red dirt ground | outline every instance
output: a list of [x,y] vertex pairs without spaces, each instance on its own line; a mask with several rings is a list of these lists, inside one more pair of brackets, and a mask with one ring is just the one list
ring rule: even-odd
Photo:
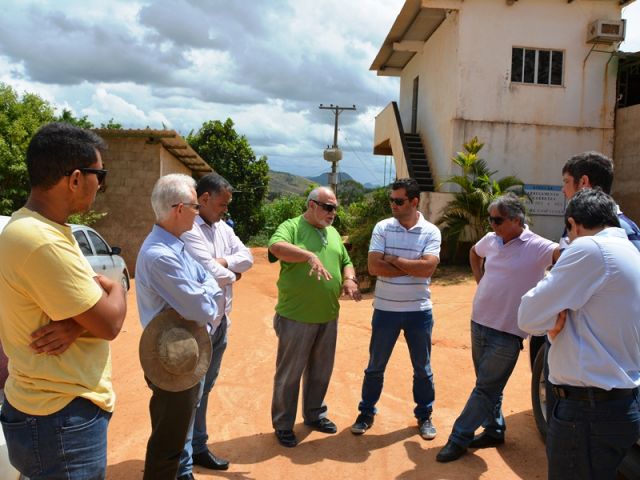
[[[400,338],[387,369],[384,389],[374,427],[361,437],[351,435],[349,428],[356,417],[363,373],[367,362],[372,308],[370,294],[360,303],[342,299],[336,363],[327,398],[330,418],[338,424],[337,435],[327,435],[307,429],[299,416],[295,429],[300,443],[294,450],[280,447],[273,434],[270,419],[270,408],[276,349],[276,338],[271,324],[277,295],[276,283],[279,267],[268,263],[265,249],[254,249],[256,264],[236,286],[229,341],[219,378],[210,398],[208,418],[210,450],[232,462],[227,472],[212,472],[195,467],[194,475],[199,479],[218,477],[232,479],[396,479],[546,479],[546,460],[543,443],[535,427],[529,397],[530,372],[527,351],[523,352],[505,392],[504,409],[508,429],[506,443],[498,449],[475,450],[454,463],[438,464],[434,458],[444,443],[474,384],[469,335],[470,312],[475,283],[469,280],[453,285],[441,285],[437,280],[432,287],[435,324],[433,334],[432,364],[436,383],[436,401],[433,418],[438,431],[437,438],[429,442],[420,438],[415,424],[411,389],[412,373],[405,340]],[[108,480],[141,480],[146,443],[150,429],[148,410],[149,391],[144,382],[138,359],[138,343],[141,331],[136,309],[135,292],[133,287],[129,293],[129,312],[123,330],[112,344],[114,385],[117,393],[116,409],[109,428]]]

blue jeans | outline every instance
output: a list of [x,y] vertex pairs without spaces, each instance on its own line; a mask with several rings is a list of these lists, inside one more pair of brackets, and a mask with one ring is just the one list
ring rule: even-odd
[[103,410],[89,400],[77,397],[62,409],[55,413],[44,416],[28,415],[16,409],[5,400],[0,418],[7,444],[11,464],[22,474],[33,480],[45,479],[52,480],[97,480],[105,478],[107,453],[107,427],[112,414]]
[[375,406],[381,395],[386,367],[401,330],[403,331],[407,344],[413,369],[413,397],[416,404],[414,414],[418,419],[431,417],[435,396],[433,376],[430,363],[431,345],[431,336],[433,324],[432,310],[405,312],[392,312],[375,309],[372,318],[372,331],[369,350],[370,358],[365,373],[362,389],[362,398],[358,408],[362,414],[374,416],[377,411]]
[[220,325],[210,337],[212,348],[212,354],[210,363],[206,374],[201,383],[201,392],[198,405],[189,427],[189,431],[186,438],[184,450],[180,457],[180,463],[178,471],[178,477],[191,472],[193,466],[192,455],[202,453],[207,451],[207,442],[208,438],[206,422],[206,418],[209,394],[212,389],[219,374],[222,358],[227,346],[227,320],[224,316]]
[[449,439],[460,446],[466,448],[473,439],[476,429],[482,426],[488,434],[497,438],[503,437],[506,426],[501,409],[504,388],[516,364],[522,344],[522,339],[515,335],[493,329],[471,321],[472,355],[476,377],[476,384],[462,412],[455,422]]
[[639,396],[637,391],[626,398],[599,402],[585,400],[557,399],[549,424],[547,435],[548,479],[553,480],[560,479],[564,480],[577,479],[583,480],[616,478],[616,470],[627,452],[640,437],[640,405]]

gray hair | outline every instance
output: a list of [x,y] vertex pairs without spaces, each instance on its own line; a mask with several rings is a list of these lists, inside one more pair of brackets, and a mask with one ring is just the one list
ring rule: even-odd
[[525,222],[525,210],[522,202],[514,193],[506,193],[506,194],[496,198],[491,203],[488,208],[488,212],[495,208],[500,212],[500,214],[505,216],[509,219],[519,219],[521,225],[524,226]]
[[327,191],[333,194],[333,190],[327,187],[321,186],[322,187],[317,187],[312,190],[308,195],[306,203],[308,207],[308,205],[310,201],[315,200],[313,201],[318,201],[320,196],[320,192],[325,191]]
[[160,178],[154,186],[151,196],[151,203],[156,217],[156,221],[160,222],[168,218],[172,208],[171,205],[183,202],[192,202],[192,191],[196,186],[195,180],[189,176],[184,174],[169,174]]

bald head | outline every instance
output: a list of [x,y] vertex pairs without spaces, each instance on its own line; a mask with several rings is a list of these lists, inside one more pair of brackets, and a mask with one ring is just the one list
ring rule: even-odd
[[335,194],[330,188],[324,187],[317,187],[310,192],[307,198],[307,209],[304,215],[308,222],[317,228],[324,228],[332,224],[335,217],[338,203]]

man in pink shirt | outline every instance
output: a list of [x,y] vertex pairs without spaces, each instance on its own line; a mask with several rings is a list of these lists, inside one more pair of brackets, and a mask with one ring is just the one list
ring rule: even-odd
[[[526,334],[517,325],[517,315],[521,297],[542,279],[546,270],[559,256],[558,245],[532,232],[524,222],[526,213],[521,202],[514,194],[506,194],[493,201],[489,207],[489,221],[493,230],[476,243],[470,250],[470,264],[478,286],[473,303],[471,327],[472,355],[477,379],[476,384],[462,412],[454,424],[452,432],[447,443],[435,458],[440,462],[448,462],[458,459],[469,448],[482,448],[496,446],[504,443],[505,422],[501,409],[504,388],[514,368]],[[475,430],[482,426],[485,430],[479,435],[474,437]]]

